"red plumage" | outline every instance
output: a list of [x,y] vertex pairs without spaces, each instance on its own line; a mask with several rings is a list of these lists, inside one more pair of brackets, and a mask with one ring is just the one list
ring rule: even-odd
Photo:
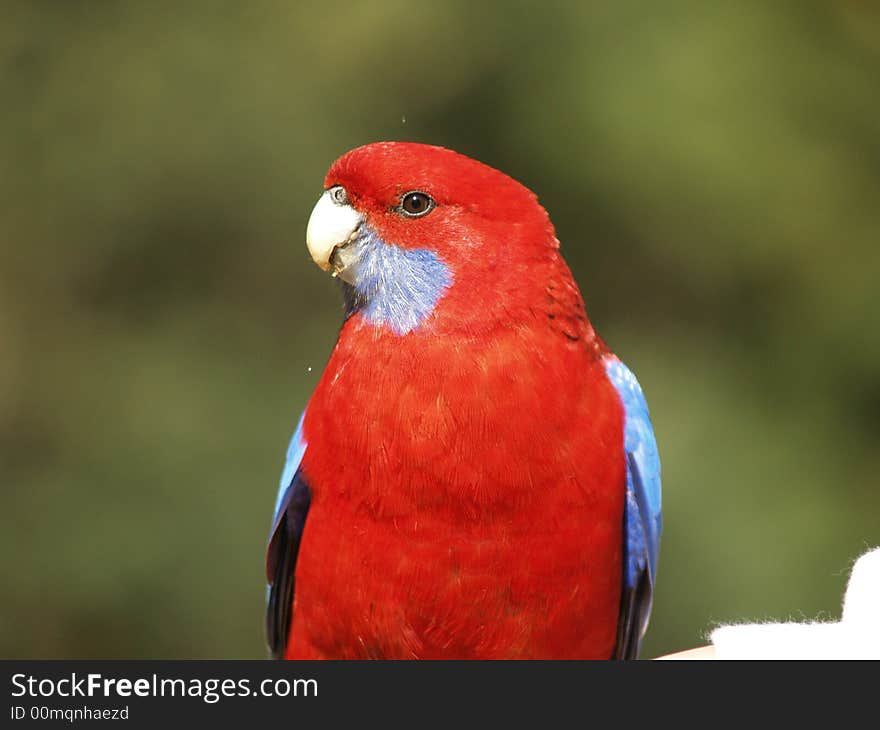
[[[581,296],[562,257],[550,219],[529,190],[498,171],[442,148],[388,142],[359,148],[338,160],[327,175],[326,186],[344,185],[352,205],[385,242],[405,248],[430,247],[449,265],[455,279],[425,324],[404,335],[366,321],[359,312],[348,318],[307,410],[302,430],[308,445],[301,468],[312,492],[297,562],[294,618],[285,655],[289,658],[608,658],[614,649],[621,592],[622,519],[626,486],[621,401],[605,373],[603,358],[610,354],[587,320]],[[405,220],[391,211],[402,192],[428,190],[438,207],[419,220]]]

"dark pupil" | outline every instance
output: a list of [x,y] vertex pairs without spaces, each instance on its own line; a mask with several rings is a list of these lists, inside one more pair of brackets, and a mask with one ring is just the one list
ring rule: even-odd
[[419,213],[424,210],[426,203],[424,196],[417,194],[412,194],[406,197],[404,204],[404,208],[411,213]]

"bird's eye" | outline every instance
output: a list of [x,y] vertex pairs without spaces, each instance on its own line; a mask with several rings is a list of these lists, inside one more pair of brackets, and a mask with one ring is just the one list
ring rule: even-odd
[[420,217],[431,211],[436,205],[432,198],[424,193],[416,191],[406,193],[401,199],[400,210],[404,215],[411,217]]
[[339,205],[348,205],[348,196],[345,188],[340,185],[337,185],[330,188],[329,191],[332,201]]

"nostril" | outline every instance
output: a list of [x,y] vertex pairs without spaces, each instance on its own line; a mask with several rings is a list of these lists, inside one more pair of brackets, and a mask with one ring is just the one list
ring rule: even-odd
[[330,189],[330,195],[334,203],[338,205],[346,205],[349,203],[347,192],[341,185],[336,185]]

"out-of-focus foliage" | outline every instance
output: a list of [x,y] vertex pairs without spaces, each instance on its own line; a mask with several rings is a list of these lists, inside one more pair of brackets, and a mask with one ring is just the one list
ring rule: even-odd
[[880,10],[857,0],[826,2],[421,3],[385,2],[116,3],[112,2],[7,2],[0,16],[0,655],[18,657],[263,657],[264,542],[286,441],[330,351],[342,310],[334,285],[310,263],[303,241],[305,223],[329,162],[352,146],[379,139],[407,139],[448,145],[503,169],[533,188],[549,210],[598,330],[638,375],[649,397],[664,464],[665,534],[647,656],[700,644],[712,623],[740,618],[836,617],[849,563],[866,545],[880,542]]

